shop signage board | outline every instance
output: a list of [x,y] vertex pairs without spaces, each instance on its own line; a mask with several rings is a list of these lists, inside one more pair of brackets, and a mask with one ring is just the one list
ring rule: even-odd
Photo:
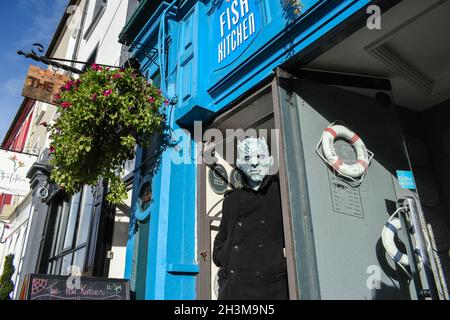
[[20,298],[22,300],[130,300],[129,280],[124,279],[99,278],[91,277],[76,277],[36,274],[29,274],[26,278],[22,287]]
[[29,98],[51,104],[53,104],[53,97],[55,94],[59,94],[63,85],[71,79],[63,75],[55,73],[51,70],[47,70],[31,65],[30,65],[28,73],[26,78],[24,87],[22,93],[23,96]]
[[4,150],[0,150],[0,193],[2,193],[23,196],[27,195],[30,190],[29,180],[26,176],[31,167],[37,160],[37,156],[9,151]]
[[215,49],[215,69],[219,69],[227,66],[233,62],[243,54],[254,40],[262,27],[260,8],[260,1],[256,0],[231,0],[227,1],[218,2],[217,7],[212,15],[213,26],[212,35],[213,40],[212,44]]

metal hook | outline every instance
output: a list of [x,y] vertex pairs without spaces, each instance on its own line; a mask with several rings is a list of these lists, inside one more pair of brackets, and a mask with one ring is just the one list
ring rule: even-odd
[[34,49],[37,49],[38,52],[43,53],[44,51],[44,46],[42,44],[38,43],[33,43],[31,51],[33,54],[38,55]]

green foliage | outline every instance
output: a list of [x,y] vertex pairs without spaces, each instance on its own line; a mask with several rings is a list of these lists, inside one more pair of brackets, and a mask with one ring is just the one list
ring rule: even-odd
[[62,95],[55,98],[60,115],[53,126],[48,126],[53,141],[50,150],[51,155],[50,163],[53,167],[51,179],[65,189],[67,193],[74,194],[84,185],[96,186],[102,176],[109,185],[109,193],[106,199],[111,203],[116,204],[127,198],[126,189],[120,178],[125,161],[134,157],[135,144],[145,147],[149,143],[153,134],[162,131],[165,119],[164,114],[164,109],[168,102],[164,100],[160,90],[149,83],[133,69],[110,70],[94,65],[90,69],[81,75],[79,80],[68,82],[63,88]]
[[15,269],[13,263],[14,256],[15,255],[11,254],[5,257],[5,261],[4,266],[3,273],[0,278],[0,300],[10,300],[9,295],[14,289],[14,284],[12,281],[12,276],[14,275]]

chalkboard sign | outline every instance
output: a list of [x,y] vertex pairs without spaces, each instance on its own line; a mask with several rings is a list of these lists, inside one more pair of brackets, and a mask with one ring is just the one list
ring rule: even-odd
[[98,278],[92,277],[76,277],[34,274],[30,274],[25,278],[21,294],[21,299],[34,300],[130,300],[129,284],[128,280],[122,279]]

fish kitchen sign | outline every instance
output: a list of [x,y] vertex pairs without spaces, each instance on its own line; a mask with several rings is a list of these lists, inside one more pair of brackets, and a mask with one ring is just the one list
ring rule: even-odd
[[26,176],[31,167],[37,160],[37,156],[30,155],[13,152],[10,151],[0,150],[0,193],[10,194],[24,196],[30,191],[30,187],[29,180]]
[[237,59],[249,46],[253,41],[261,28],[260,1],[256,0],[226,0],[217,3],[217,7],[212,16],[214,23],[214,30],[212,30],[213,38],[213,44],[216,48],[216,58],[217,68],[225,67]]

